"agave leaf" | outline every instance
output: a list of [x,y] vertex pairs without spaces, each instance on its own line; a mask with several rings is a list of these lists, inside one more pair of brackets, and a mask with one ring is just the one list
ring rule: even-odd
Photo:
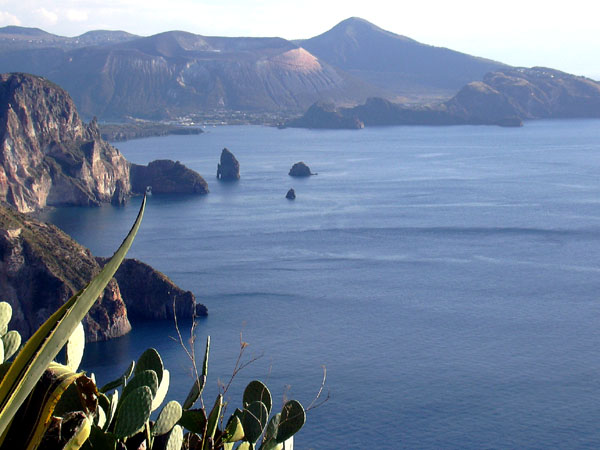
[[12,424],[7,433],[4,448],[13,448],[32,449],[37,448],[42,438],[52,421],[56,405],[68,387],[76,381],[82,374],[73,373],[67,366],[56,363],[51,363],[49,368],[45,371],[25,403],[18,411]]
[[79,323],[67,341],[66,350],[66,366],[75,372],[78,368],[81,362],[83,356],[85,345],[85,336],[82,322]]
[[18,409],[25,400],[50,363],[66,343],[70,336],[100,295],[118,268],[132,244],[142,219],[146,201],[144,197],[136,220],[131,230],[117,251],[96,277],[83,289],[76,294],[57,310],[35,333],[27,342],[17,356],[0,384],[0,435],[2,440],[8,427],[15,415]]

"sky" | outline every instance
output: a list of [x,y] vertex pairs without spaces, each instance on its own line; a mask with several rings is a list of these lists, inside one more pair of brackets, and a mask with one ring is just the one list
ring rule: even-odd
[[348,17],[361,17],[386,30],[409,37],[426,44],[444,47],[518,66],[545,66],[600,80],[600,2],[596,0],[545,1],[519,0],[368,0],[169,0],[4,0],[0,0],[0,26],[15,25],[40,28],[51,33],[67,36],[75,36],[94,29],[122,30],[145,36],[171,30],[181,30],[208,36],[275,36],[291,39],[309,38],[321,34]]

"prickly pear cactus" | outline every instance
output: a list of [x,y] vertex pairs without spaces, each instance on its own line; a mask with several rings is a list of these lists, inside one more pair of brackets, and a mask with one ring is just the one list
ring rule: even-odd
[[6,302],[0,302],[0,364],[10,359],[19,349],[21,342],[21,336],[16,330],[8,331],[8,326],[12,316],[12,308],[10,304]]
[[148,386],[140,386],[134,390],[125,397],[120,402],[115,420],[114,434],[117,438],[124,439],[132,436],[142,429],[149,419],[151,413],[152,397],[152,392]]
[[267,424],[268,418],[268,412],[266,406],[260,401],[256,401],[251,403],[244,409],[241,421],[245,434],[244,440],[254,444],[260,437]]
[[254,380],[249,383],[246,388],[243,394],[243,403],[244,407],[256,401],[260,401],[266,406],[268,414],[270,414],[272,406],[272,398],[271,394],[269,390],[265,384],[258,380]]
[[164,406],[159,415],[151,431],[153,436],[157,436],[165,434],[171,431],[181,418],[182,414],[182,408],[180,404],[176,401],[171,401]]
[[306,420],[306,415],[303,407],[297,400],[290,400],[283,406],[276,437],[277,442],[282,443],[286,441],[290,438],[302,428]]
[[149,348],[142,354],[138,360],[134,370],[134,374],[136,375],[141,372],[147,370],[153,370],[156,374],[158,378],[158,383],[162,382],[164,368],[162,360],[158,352],[153,348]]
[[121,397],[123,401],[127,396],[131,392],[141,386],[147,386],[151,390],[153,399],[158,389],[158,378],[156,374],[153,370],[145,370],[143,371],[137,372],[135,376],[131,379],[123,389]]

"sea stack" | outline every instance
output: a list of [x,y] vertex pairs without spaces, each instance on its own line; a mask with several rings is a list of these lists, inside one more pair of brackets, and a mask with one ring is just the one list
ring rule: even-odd
[[240,168],[238,160],[235,157],[227,148],[224,148],[221,153],[220,162],[218,165],[217,174],[217,179],[224,181],[234,181],[239,179],[240,175],[239,168]]
[[296,162],[292,167],[289,172],[289,175],[295,177],[307,177],[313,175],[309,167],[303,162]]
[[290,200],[294,200],[296,197],[295,192],[293,188],[290,188],[287,193],[286,196],[286,198]]

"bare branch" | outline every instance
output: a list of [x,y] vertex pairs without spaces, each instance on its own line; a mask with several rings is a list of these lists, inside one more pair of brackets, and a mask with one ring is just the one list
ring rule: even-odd
[[316,396],[311,403],[306,409],[306,412],[311,411],[309,410],[315,409],[321,406],[325,403],[330,399],[330,390],[327,391],[327,395],[324,399],[320,400],[325,386],[326,382],[327,373],[326,366],[322,366],[323,370],[323,378],[318,392]]

